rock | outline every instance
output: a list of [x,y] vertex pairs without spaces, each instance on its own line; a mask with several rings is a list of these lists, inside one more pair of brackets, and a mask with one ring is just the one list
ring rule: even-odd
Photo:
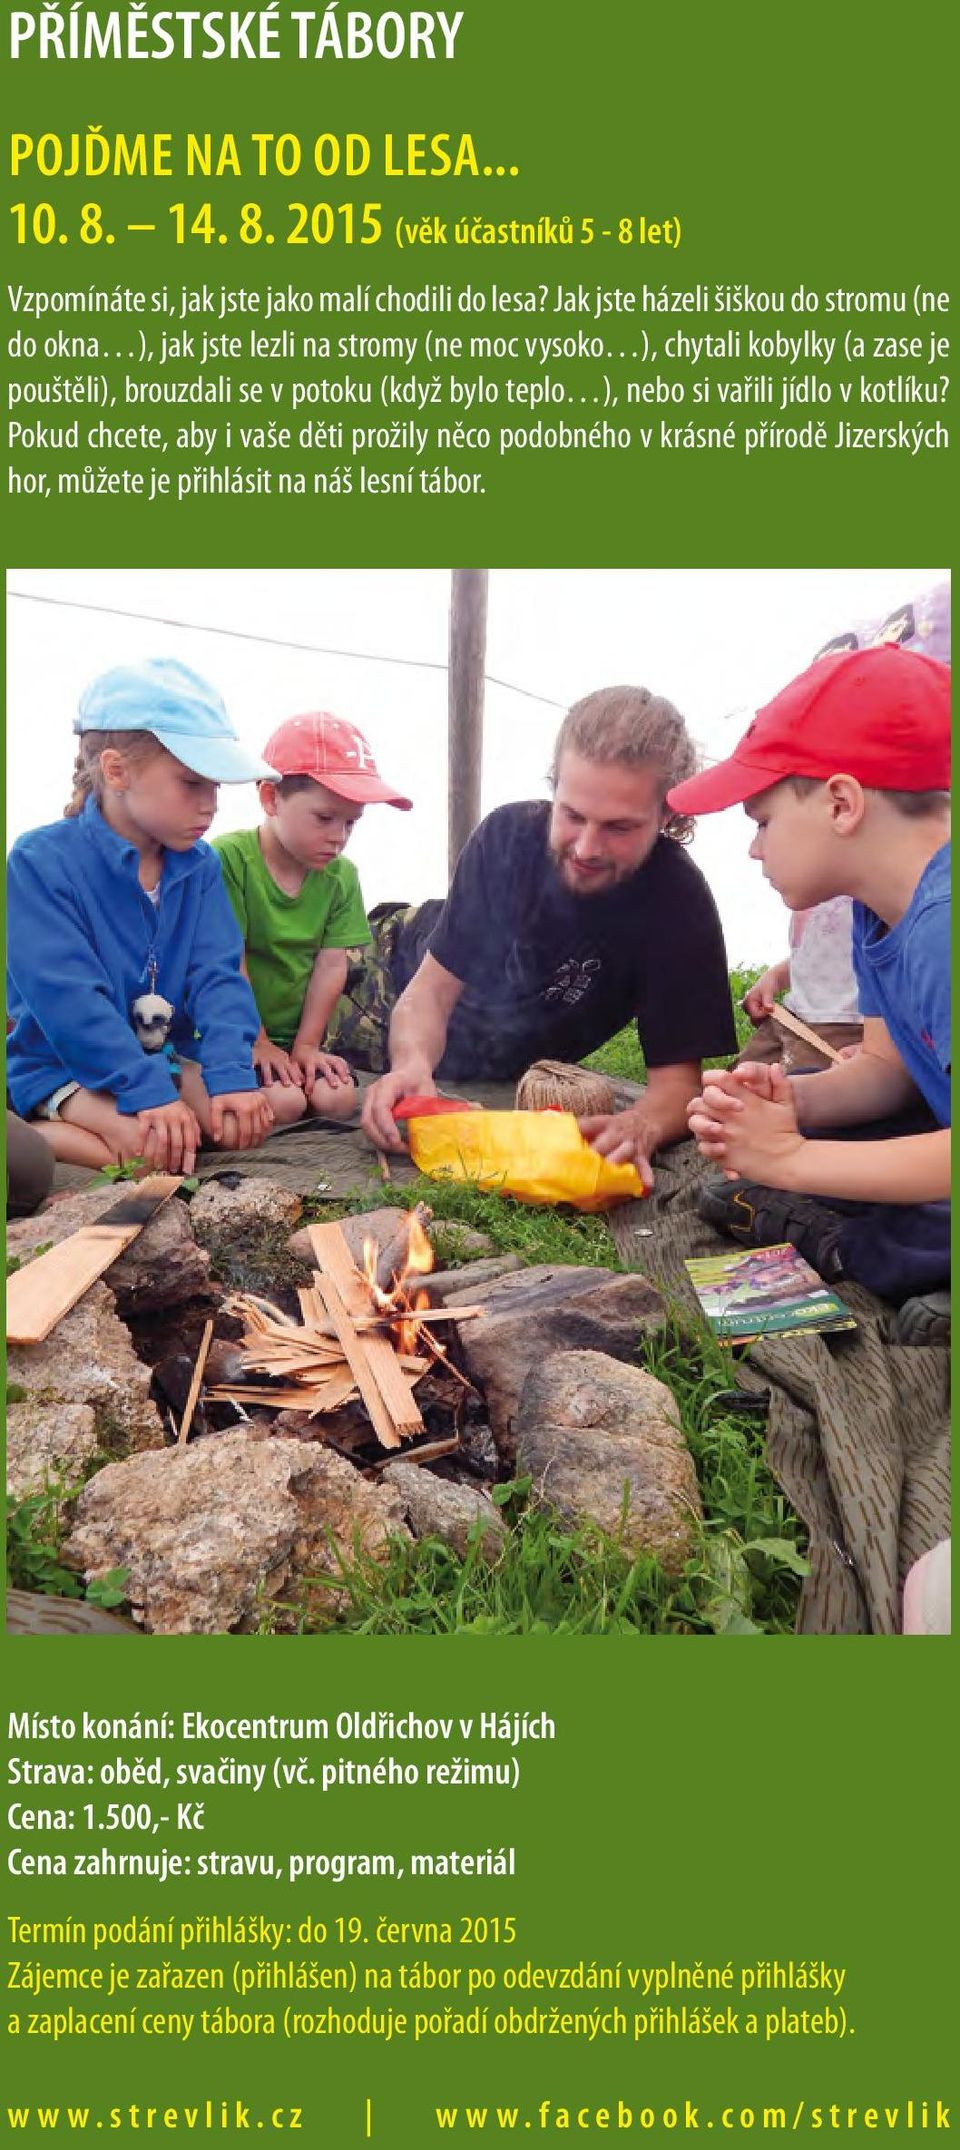
[[[105,1469],[81,1493],[64,1558],[90,1578],[120,1566],[130,1570],[127,1593],[135,1615],[149,1630],[166,1633],[216,1633],[255,1628],[264,1608],[309,1597],[309,1578],[338,1573],[337,1554],[352,1562],[356,1547],[375,1559],[385,1552],[389,1536],[408,1537],[399,1496],[390,1486],[372,1486],[351,1465],[321,1447],[286,1439],[252,1440],[242,1427],[161,1455],[143,1455]],[[333,1612],[341,1593],[326,1589],[315,1592],[315,1604]]]
[[484,1558],[491,1562],[497,1558],[506,1535],[504,1520],[486,1493],[435,1475],[429,1468],[405,1460],[390,1464],[383,1478],[398,1494],[413,1536],[418,1539],[436,1535],[448,1543],[462,1558],[466,1556],[470,1532],[482,1521],[481,1550]]
[[326,1426],[324,1417],[311,1417],[308,1412],[291,1407],[276,1414],[266,1429],[270,1438],[279,1437],[305,1442],[323,1442],[326,1437]]
[[196,1243],[187,1204],[176,1197],[164,1207],[104,1275],[104,1281],[115,1294],[119,1311],[125,1316],[188,1304],[211,1295],[210,1256]]
[[[339,1219],[340,1228],[355,1263],[362,1267],[364,1240],[375,1237],[381,1249],[406,1225],[407,1211],[391,1205]],[[316,1268],[316,1258],[308,1231],[306,1227],[293,1234],[288,1243],[288,1249],[295,1259],[302,1260]]]
[[[574,1350],[555,1355],[529,1373],[521,1397],[517,1430],[517,1468],[533,1475],[538,1498],[570,1524],[587,1517],[632,1553],[644,1551],[655,1555],[669,1573],[679,1573],[692,1550],[702,1509],[694,1465],[682,1433],[676,1402],[665,1385],[639,1368],[622,1364],[599,1352]],[[625,1487],[629,1487],[629,1503],[624,1521]]]
[[104,1183],[87,1187],[83,1191],[55,1194],[43,1212],[11,1222],[7,1234],[7,1254],[22,1256],[25,1251],[32,1252],[36,1247],[58,1244],[72,1233],[96,1222],[131,1189],[126,1184]]
[[[64,1407],[86,1406],[93,1414],[95,1436],[94,1449],[115,1454],[163,1447],[163,1424],[149,1396],[151,1369],[136,1356],[129,1333],[116,1313],[112,1294],[102,1282],[93,1286],[42,1343],[9,1347],[6,1379],[26,1390],[26,1401],[11,1412],[10,1425],[28,1407],[35,1417],[20,1424],[44,1426],[41,1445],[46,1456],[56,1455]],[[80,1420],[69,1421],[81,1443]]]
[[447,1295],[446,1304],[454,1312],[458,1304],[482,1303],[484,1316],[463,1325],[458,1334],[467,1372],[483,1392],[491,1425],[503,1462],[512,1467],[515,1454],[515,1423],[521,1392],[529,1370],[557,1352],[591,1350],[632,1362],[641,1336],[663,1327],[666,1317],[664,1302],[653,1286],[640,1273],[618,1273],[595,1267],[535,1265],[478,1286],[468,1269],[459,1292]]
[[473,1264],[474,1258],[497,1255],[496,1245],[491,1235],[455,1220],[445,1220],[435,1219],[430,1230],[431,1241],[445,1262],[450,1264],[465,1263]]
[[264,1235],[284,1228],[288,1231],[298,1222],[303,1206],[301,1198],[286,1187],[264,1176],[244,1177],[236,1186],[223,1186],[215,1179],[208,1180],[195,1195],[190,1206],[191,1223],[196,1237],[203,1246],[247,1239],[251,1234]]
[[[205,1296],[210,1289],[208,1256],[196,1245],[186,1202],[175,1198],[165,1205],[104,1275],[122,1313],[159,1310]],[[22,1255],[40,1245],[54,1244],[98,1220],[130,1190],[113,1182],[56,1198],[44,1212],[12,1224],[8,1236],[8,1253]]]
[[203,1184],[191,1204],[191,1221],[197,1238],[209,1253],[213,1276],[229,1290],[253,1292],[273,1298],[280,1291],[309,1281],[309,1270],[289,1254],[288,1238],[303,1211],[301,1195],[260,1173],[242,1177],[228,1176],[229,1183],[212,1178]]
[[364,1242],[375,1238],[382,1254],[394,1239],[403,1239],[407,1232],[409,1212],[395,1206],[385,1206],[374,1210],[339,1219],[340,1228],[356,1266],[363,1268]]
[[49,1479],[58,1479],[73,1488],[83,1477],[98,1450],[94,1409],[84,1404],[47,1405],[27,1400],[7,1408],[7,1490],[16,1502],[44,1490]]
[[515,1254],[507,1254],[473,1262],[465,1267],[432,1271],[422,1282],[433,1305],[445,1304],[450,1295],[476,1290],[500,1277],[517,1271],[523,1267],[521,1257]]

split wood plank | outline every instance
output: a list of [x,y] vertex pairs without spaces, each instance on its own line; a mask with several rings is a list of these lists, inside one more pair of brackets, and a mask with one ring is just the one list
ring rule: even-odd
[[[413,1400],[390,1342],[373,1334],[359,1337],[352,1321],[355,1316],[370,1315],[370,1296],[353,1260],[338,1223],[309,1226],[310,1238],[320,1268],[313,1281],[339,1334],[349,1364],[356,1372],[363,1399],[383,1446],[397,1446],[401,1436],[425,1431],[423,1419]],[[369,1396],[376,1390],[378,1410],[372,1410]],[[328,1286],[332,1285],[338,1303],[335,1308]],[[388,1422],[392,1430],[388,1439],[382,1429]],[[346,1315],[346,1329],[341,1325]]]
[[830,1045],[812,1028],[799,1018],[795,1016],[791,1010],[778,1003],[771,1010],[773,1020],[811,1046],[821,1055],[833,1063],[840,1064],[843,1056]]
[[6,1331],[9,1342],[28,1343],[41,1342],[132,1242],[183,1183],[180,1175],[154,1174],[144,1179],[128,1194],[110,1208],[98,1222],[81,1228],[15,1273],[8,1281]]
[[207,1358],[214,1333],[214,1319],[209,1319],[205,1325],[178,1434],[178,1446],[186,1444],[195,1411]]
[[[334,1278],[318,1271],[317,1288],[340,1336],[342,1350],[353,1375],[377,1438],[384,1447],[397,1448],[406,1433],[424,1430],[422,1418],[412,1399],[391,1347],[358,1336]],[[372,1363],[373,1359],[384,1352],[390,1356],[390,1368]]]
[[[299,1384],[262,1386],[251,1383],[226,1383],[207,1387],[207,1398],[212,1401],[225,1401],[244,1406],[248,1403],[280,1409],[295,1407],[317,1415],[339,1408],[358,1394],[356,1383],[349,1372],[342,1360],[338,1363],[343,1367],[342,1383],[346,1392],[331,1399],[334,1382],[314,1383],[306,1380]],[[430,1362],[422,1358],[402,1357],[398,1362],[412,1387],[429,1370]]]

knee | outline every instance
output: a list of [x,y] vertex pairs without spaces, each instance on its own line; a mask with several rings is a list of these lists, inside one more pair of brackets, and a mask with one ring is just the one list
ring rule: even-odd
[[344,1121],[350,1121],[358,1111],[359,1093],[356,1084],[332,1084],[318,1078],[309,1094],[309,1103],[311,1111],[318,1116]]
[[276,1126],[290,1125],[301,1119],[307,1111],[307,1099],[302,1089],[295,1085],[275,1083],[263,1086],[263,1094],[271,1109]]

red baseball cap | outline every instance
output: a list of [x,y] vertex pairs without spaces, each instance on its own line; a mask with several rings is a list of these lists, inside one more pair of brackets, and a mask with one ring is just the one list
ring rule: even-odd
[[339,796],[359,804],[386,803],[407,811],[413,803],[382,780],[369,743],[355,726],[326,712],[316,712],[287,719],[269,739],[264,750],[264,759],[279,776],[307,776]]
[[695,814],[716,811],[742,802],[790,776],[829,777],[841,771],[855,777],[868,789],[912,791],[950,789],[950,670],[944,663],[888,644],[869,648],[836,652],[819,659],[758,712],[731,757],[668,791],[667,806],[678,812]]

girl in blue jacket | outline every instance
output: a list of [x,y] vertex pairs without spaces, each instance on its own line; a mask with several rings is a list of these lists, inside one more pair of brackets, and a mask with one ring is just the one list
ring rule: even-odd
[[170,660],[107,672],[80,700],[74,794],[62,820],[18,839],[8,869],[9,1014],[8,1081],[13,1108],[32,1121],[59,1158],[95,1166],[142,1156],[155,1169],[190,1172],[201,1137],[237,1149],[258,1146],[273,1121],[251,1061],[260,1022],[251,990],[240,969],[241,939],[214,852],[201,840],[215,813],[218,783],[256,779],[273,773],[241,749],[218,695],[186,667]]

